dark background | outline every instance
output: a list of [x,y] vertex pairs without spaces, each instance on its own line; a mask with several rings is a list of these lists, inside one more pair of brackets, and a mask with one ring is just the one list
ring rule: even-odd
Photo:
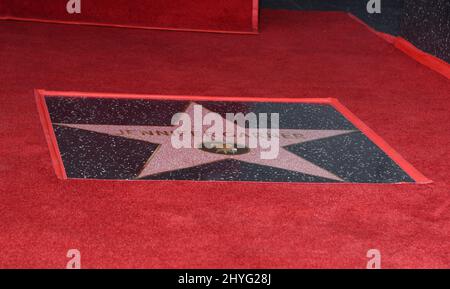
[[381,0],[381,14],[368,14],[366,7],[369,0],[261,0],[261,6],[265,8],[280,9],[301,10],[344,11],[352,13],[368,24],[376,30],[405,38],[421,50],[434,55],[450,63],[450,0]]

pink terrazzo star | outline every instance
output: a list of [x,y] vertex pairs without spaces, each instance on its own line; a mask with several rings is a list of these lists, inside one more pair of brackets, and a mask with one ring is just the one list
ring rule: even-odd
[[[192,148],[184,148],[176,149],[172,144],[171,136],[178,126],[105,125],[85,124],[65,124],[59,123],[57,125],[105,134],[114,136],[143,141],[159,145],[153,154],[149,158],[140,172],[137,178],[142,178],[151,175],[198,166],[204,164],[221,161],[221,160],[232,159],[244,162],[273,167],[297,172],[338,181],[344,181],[342,179],[328,171],[288,151],[284,147],[295,144],[341,135],[353,132],[353,130],[314,130],[280,129],[278,135],[280,148],[277,157],[273,159],[265,159],[261,158],[262,149],[260,146],[248,149],[242,154],[235,154],[219,148],[215,154],[195,147],[198,143],[193,143]],[[194,107],[195,103],[191,103],[185,112],[194,119]],[[256,132],[255,129],[245,129],[246,136]],[[203,109],[205,114],[211,113],[209,110]],[[228,121],[222,117],[225,126]],[[205,132],[208,127],[204,127],[202,132]],[[236,124],[232,124],[236,129]]]

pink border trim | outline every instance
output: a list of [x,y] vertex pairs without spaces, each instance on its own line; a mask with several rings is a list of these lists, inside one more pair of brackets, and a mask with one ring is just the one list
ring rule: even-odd
[[172,100],[209,101],[227,101],[250,102],[273,102],[278,103],[282,102],[293,103],[311,103],[330,104],[337,110],[362,132],[383,151],[413,179],[416,183],[423,184],[431,183],[432,181],[426,177],[416,169],[408,162],[385,141],[335,98],[274,98],[252,97],[242,97],[232,96],[228,97],[218,96],[198,96],[176,95],[155,95],[133,94],[109,93],[95,93],[71,91],[49,91],[41,89],[36,89],[35,92],[40,117],[48,144],[54,168],[59,179],[67,179],[67,177],[61,157],[47,107],[45,101],[45,96],[59,96],[76,97],[99,98],[143,99]]

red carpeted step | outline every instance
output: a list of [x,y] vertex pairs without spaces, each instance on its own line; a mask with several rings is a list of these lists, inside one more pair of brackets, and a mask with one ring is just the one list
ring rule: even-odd
[[8,13],[7,14],[7,10],[6,1],[1,1],[0,4],[0,19],[2,19],[6,17]]
[[129,1],[125,0],[93,0],[89,1],[79,0],[79,6],[68,0],[4,0],[3,11],[0,7],[0,15],[5,15],[9,18],[14,19],[90,24],[122,26],[162,29],[193,30],[221,32],[256,33],[257,27],[258,1],[254,0],[219,0],[215,1],[207,0],[154,0],[150,1],[142,0]]

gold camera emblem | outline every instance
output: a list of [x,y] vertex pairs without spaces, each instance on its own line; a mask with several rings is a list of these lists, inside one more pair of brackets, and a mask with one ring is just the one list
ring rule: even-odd
[[199,148],[202,150],[206,152],[217,154],[228,155],[241,155],[250,152],[250,149],[246,147],[242,148],[239,147],[235,144],[228,143],[214,142],[210,142],[208,143],[203,143],[202,148]]

